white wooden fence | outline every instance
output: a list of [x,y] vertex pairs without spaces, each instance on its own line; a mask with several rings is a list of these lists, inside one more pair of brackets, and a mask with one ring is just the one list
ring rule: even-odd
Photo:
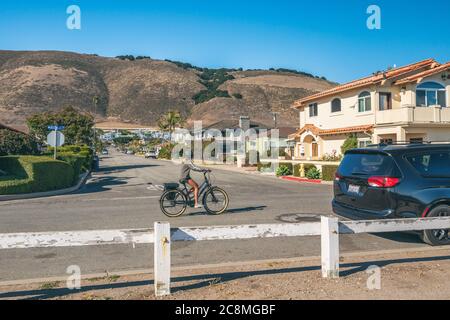
[[166,222],[155,222],[154,229],[78,231],[30,233],[0,234],[0,249],[34,248],[124,244],[133,244],[154,243],[154,277],[155,295],[161,296],[170,294],[171,254],[171,242],[176,241],[191,241],[224,240],[280,237],[321,236],[321,251],[322,277],[335,278],[339,277],[339,234],[377,233],[386,232],[441,229],[450,229],[450,217],[384,220],[352,221],[338,221],[337,217],[323,217],[320,222],[287,224],[271,224],[220,226],[170,228],[170,224]]

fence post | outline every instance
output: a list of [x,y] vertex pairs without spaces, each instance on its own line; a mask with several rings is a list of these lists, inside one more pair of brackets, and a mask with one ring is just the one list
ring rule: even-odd
[[322,277],[327,278],[339,278],[339,236],[338,219],[334,217],[329,217],[321,216],[321,255],[322,273]]
[[155,296],[161,296],[170,295],[171,254],[170,249],[170,224],[167,222],[155,222],[154,225],[154,276]]

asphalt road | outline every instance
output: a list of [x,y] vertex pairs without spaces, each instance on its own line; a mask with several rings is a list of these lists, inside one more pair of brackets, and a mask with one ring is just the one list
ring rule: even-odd
[[[0,202],[0,233],[112,229],[151,228],[155,221],[170,221],[172,226],[193,226],[318,221],[321,215],[332,215],[330,204],[332,197],[332,186],[300,183],[281,180],[274,177],[237,173],[218,169],[213,171],[213,183],[225,189],[230,195],[230,207],[227,213],[219,216],[207,215],[203,210],[188,209],[184,216],[172,219],[165,217],[160,210],[158,200],[161,193],[160,186],[165,182],[178,181],[180,167],[169,161],[151,160],[113,152],[101,158],[101,171],[94,173],[83,189],[74,194],[46,198]],[[85,274],[136,269],[152,268],[153,254],[151,245],[115,245],[89,247],[0,250],[0,281],[65,275],[66,267],[77,264]],[[172,265],[188,265],[320,255],[320,239],[316,237],[283,238],[175,243],[172,246]],[[341,248],[342,252],[407,248],[424,246],[416,236],[407,234],[394,234],[374,235],[341,235]],[[201,176],[193,174],[194,178],[201,182]]]

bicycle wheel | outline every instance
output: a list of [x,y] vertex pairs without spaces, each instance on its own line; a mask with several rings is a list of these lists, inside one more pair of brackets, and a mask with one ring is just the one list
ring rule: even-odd
[[221,214],[227,210],[229,203],[229,197],[227,193],[222,189],[218,187],[213,187],[205,193],[203,199],[203,203],[204,207],[208,213],[217,215]]
[[185,197],[181,191],[177,190],[170,190],[162,194],[160,201],[160,207],[162,211],[166,216],[171,217],[176,217],[180,216],[185,212],[187,207],[187,203]]

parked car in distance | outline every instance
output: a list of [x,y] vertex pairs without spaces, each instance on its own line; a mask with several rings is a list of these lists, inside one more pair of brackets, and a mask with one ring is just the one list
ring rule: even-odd
[[151,151],[145,153],[145,158],[151,158],[156,159],[157,157],[157,152],[155,150],[151,150]]
[[108,150],[104,149],[102,151],[102,155],[108,155]]
[[127,150],[126,153],[128,155],[134,155],[134,151],[130,150]]
[[[352,219],[407,218],[450,216],[450,143],[404,143],[406,144],[375,145],[360,149],[354,149],[347,152],[337,170],[334,182],[334,198],[332,204],[334,212],[338,215]],[[449,230],[427,230],[420,233],[424,241],[431,245],[450,245]]]

